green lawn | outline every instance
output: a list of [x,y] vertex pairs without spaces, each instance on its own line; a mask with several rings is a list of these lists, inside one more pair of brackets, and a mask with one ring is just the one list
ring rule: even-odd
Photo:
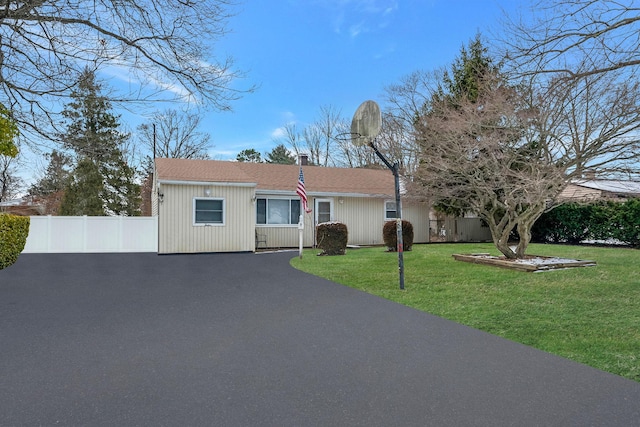
[[316,256],[319,250],[305,250],[303,259],[295,258],[290,263],[296,268],[375,295],[531,346],[640,382],[640,251],[631,249],[531,244],[529,254],[595,260],[598,266],[539,273],[528,273],[455,261],[451,254],[485,252],[498,255],[492,244],[433,244],[414,246],[413,251],[404,253],[405,275],[405,290],[399,290],[397,253],[388,253],[381,247],[348,250],[345,256]]

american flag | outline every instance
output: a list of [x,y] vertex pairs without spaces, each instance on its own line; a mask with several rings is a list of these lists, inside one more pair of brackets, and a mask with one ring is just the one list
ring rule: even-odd
[[311,210],[308,206],[308,201],[304,182],[304,178],[302,168],[300,165],[299,177],[298,180],[296,193],[298,194],[301,199],[302,205],[303,208],[306,213],[310,213],[312,211]]

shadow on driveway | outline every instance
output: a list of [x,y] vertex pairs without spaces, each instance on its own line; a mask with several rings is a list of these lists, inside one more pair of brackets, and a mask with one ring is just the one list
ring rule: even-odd
[[101,425],[332,426],[347,425],[378,426],[590,425],[623,426],[640,425],[640,384],[618,377],[297,271],[288,265],[293,252],[266,254],[217,254],[160,256],[153,254],[22,254],[16,264],[0,272],[0,425]]

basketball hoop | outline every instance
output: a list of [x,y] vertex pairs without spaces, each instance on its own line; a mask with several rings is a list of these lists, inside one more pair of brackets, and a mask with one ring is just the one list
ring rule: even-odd
[[344,132],[338,134],[334,136],[334,139],[345,142],[351,142],[354,146],[368,145],[371,139],[357,132]]
[[382,122],[381,110],[376,102],[371,100],[367,100],[358,107],[352,119],[350,132],[342,134],[344,140],[350,139],[354,146],[362,146],[366,144],[372,148],[375,153],[392,172],[394,176],[395,186],[396,210],[396,230],[398,259],[399,281],[400,289],[404,290],[403,238],[402,229],[400,187],[399,164],[397,161],[393,164],[377,149],[374,142],[381,130]]

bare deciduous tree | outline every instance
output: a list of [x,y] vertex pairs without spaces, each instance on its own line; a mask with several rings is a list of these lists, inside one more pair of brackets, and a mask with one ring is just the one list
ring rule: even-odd
[[0,202],[10,200],[18,195],[24,184],[22,180],[17,174],[17,167],[18,159],[14,157],[4,155],[0,155]]
[[174,109],[154,113],[150,122],[137,126],[138,139],[151,157],[155,151],[155,157],[170,158],[203,159],[209,159],[208,151],[212,148],[210,141],[210,135],[203,133],[198,130],[202,120],[202,116],[195,113],[182,113]]
[[[420,165],[412,177],[413,191],[450,212],[470,211],[483,218],[490,227],[495,246],[508,258],[524,257],[531,236],[531,228],[538,217],[546,210],[552,208],[557,196],[572,178],[580,178],[587,170],[610,174],[637,170],[640,159],[640,84],[634,80],[625,81],[620,75],[623,71],[586,75],[580,78],[565,79],[563,75],[538,77],[511,82],[507,75],[492,67],[485,67],[483,72],[474,71],[472,64],[476,57],[472,56],[466,61],[459,62],[458,79],[472,86],[459,93],[443,91],[444,86],[437,79],[430,84],[408,86],[403,105],[411,105],[412,99],[428,99],[427,103],[416,109],[408,108],[407,122],[414,121],[416,141],[420,148]],[[509,245],[509,237],[514,230],[518,232],[520,240],[514,251]],[[412,88],[421,89],[420,95],[411,93]]]
[[287,123],[284,127],[284,135],[275,142],[290,146],[296,155],[307,154],[310,163],[317,166],[344,166],[349,163],[345,156],[344,147],[338,143],[336,136],[347,131],[347,124],[339,110],[332,106],[320,106],[318,119],[308,126],[299,131],[294,123]]
[[232,82],[241,75],[229,57],[215,58],[212,49],[216,41],[225,34],[230,0],[193,1],[129,0],[43,0],[33,1],[19,0],[0,4],[0,102],[10,109],[23,130],[35,132],[41,136],[49,136],[48,127],[58,124],[56,106],[65,103],[78,74],[87,67],[94,71],[108,66],[124,75],[129,82],[133,82],[130,92],[110,94],[110,102],[145,101],[163,99],[186,100],[220,110],[229,110],[231,101],[243,93],[232,86]]
[[342,162],[342,154],[341,150],[336,150],[336,141],[335,136],[341,133],[344,133],[347,128],[346,122],[342,117],[340,111],[330,105],[320,107],[318,119],[312,124],[303,130],[303,135],[310,157],[310,161],[317,165],[324,166],[339,166]]
[[579,78],[623,69],[636,74],[640,63],[640,50],[638,49],[640,29],[640,9],[635,2],[623,2],[615,0],[537,0],[531,4],[531,19],[507,19],[506,34],[501,41],[506,49],[506,55],[520,72],[533,73],[547,73],[566,78]]
[[[487,222],[495,245],[506,257],[513,258],[524,256],[530,237],[530,229],[534,222],[546,209],[548,200],[552,200],[560,192],[564,185],[563,169],[547,158],[545,150],[531,138],[531,132],[527,132],[535,121],[535,112],[529,109],[515,89],[499,83],[493,78],[482,82],[482,94],[475,102],[465,97],[456,100],[455,106],[446,99],[431,103],[429,114],[415,123],[421,149],[420,164],[413,178],[413,191],[429,199],[446,211],[471,211]],[[509,247],[509,238],[515,228],[520,234],[520,241],[515,251]]]
[[279,145],[288,146],[293,150],[293,152],[297,158],[302,154],[307,154],[301,134],[297,128],[295,123],[290,122],[283,125],[283,135],[273,141]]

